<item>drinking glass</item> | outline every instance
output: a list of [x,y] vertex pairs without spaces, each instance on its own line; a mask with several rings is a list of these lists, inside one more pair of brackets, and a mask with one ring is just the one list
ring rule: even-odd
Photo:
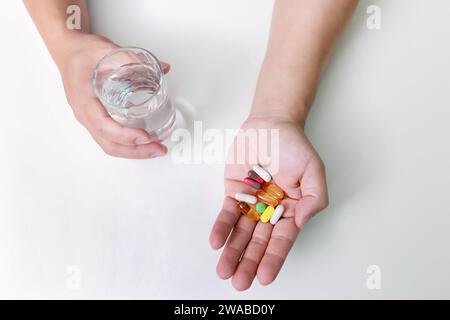
[[153,137],[157,140],[163,140],[169,136],[175,125],[176,113],[168,94],[166,82],[160,61],[151,53],[145,49],[134,47],[127,47],[114,50],[101,59],[94,70],[92,81],[93,88],[96,95],[113,119],[125,126],[133,128],[143,128]]

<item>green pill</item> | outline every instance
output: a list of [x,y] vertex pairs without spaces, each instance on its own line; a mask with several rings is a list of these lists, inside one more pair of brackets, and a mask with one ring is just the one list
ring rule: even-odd
[[260,214],[262,214],[266,208],[266,205],[264,203],[260,202],[259,201],[256,205],[256,211]]

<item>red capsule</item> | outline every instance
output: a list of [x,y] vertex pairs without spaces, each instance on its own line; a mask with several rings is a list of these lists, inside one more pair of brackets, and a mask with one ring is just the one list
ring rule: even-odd
[[247,185],[252,187],[256,189],[261,189],[261,184],[254,180],[248,177],[247,176],[244,180],[244,183]]
[[248,176],[252,179],[261,184],[265,183],[264,182],[264,181],[255,171],[251,170],[248,172]]

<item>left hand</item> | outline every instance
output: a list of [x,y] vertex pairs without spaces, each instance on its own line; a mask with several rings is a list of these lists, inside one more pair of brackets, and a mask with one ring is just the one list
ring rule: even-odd
[[[254,194],[256,190],[246,185],[242,181],[247,175],[252,166],[248,163],[227,163],[225,170],[225,197],[222,209],[217,218],[210,235],[210,243],[213,249],[218,249],[225,246],[217,266],[217,273],[221,279],[227,279],[232,277],[232,284],[238,290],[245,290],[249,288],[256,276],[262,285],[268,285],[276,278],[300,230],[313,215],[328,206],[328,197],[325,176],[325,169],[322,161],[298,124],[285,119],[269,117],[265,118],[250,118],[242,125],[242,131],[238,135],[249,129],[254,130],[265,129],[269,130],[268,137],[271,129],[279,129],[279,141],[278,168],[278,172],[271,172],[274,182],[284,190],[286,195],[282,202],[285,208],[284,215],[274,227],[269,223],[255,222],[242,215],[239,210],[234,195],[238,192]],[[249,152],[260,161],[263,157],[257,145],[250,145],[245,149],[237,152]],[[236,148],[238,137],[233,144],[232,148]],[[263,168],[265,163],[260,163]]]

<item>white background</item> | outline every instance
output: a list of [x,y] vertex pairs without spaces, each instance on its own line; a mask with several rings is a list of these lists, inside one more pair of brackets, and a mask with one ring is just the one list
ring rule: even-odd
[[[324,78],[308,124],[308,134],[326,163],[331,204],[327,210],[313,220],[301,234],[276,282],[265,288],[255,282],[250,290],[240,293],[215,275],[215,266],[219,255],[208,246],[209,231],[222,202],[222,165],[175,165],[170,157],[148,161],[123,160],[105,156],[87,133],[75,120],[66,101],[58,73],[21,2],[17,1],[0,1],[1,76],[0,157],[0,298],[253,298],[257,299],[280,298],[450,298],[450,196],[449,94],[450,90],[450,2],[443,0],[416,0],[362,1],[358,10]],[[249,108],[269,29],[272,0],[113,1],[109,0],[90,0],[94,30],[121,44],[145,47],[172,64],[169,84],[173,98],[193,104],[205,128],[237,128],[245,118]],[[382,8],[382,30],[368,31],[366,8],[374,2]],[[366,288],[366,267],[379,264],[382,274],[382,289],[373,291]],[[70,290],[68,268],[74,264],[81,272],[81,290]]]

